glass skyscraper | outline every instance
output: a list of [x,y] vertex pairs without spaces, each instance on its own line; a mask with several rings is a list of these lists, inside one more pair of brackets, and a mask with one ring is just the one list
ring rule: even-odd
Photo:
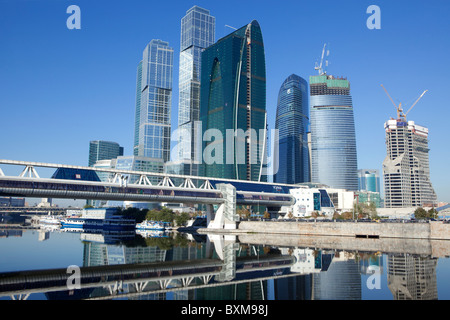
[[361,169],[359,170],[358,171],[358,180],[359,186],[358,190],[374,192],[376,192],[380,193],[380,177],[379,170],[375,169]]
[[264,170],[266,151],[267,132],[265,55],[262,35],[259,23],[255,20],[223,38],[202,52],[201,81],[200,118],[202,122],[202,138],[209,141],[202,141],[203,159],[200,173],[205,176],[244,180],[263,181],[267,180]]
[[88,166],[93,166],[97,161],[102,160],[114,159],[118,157],[123,155],[123,148],[119,144],[115,142],[99,140],[90,141],[89,150],[89,157]]
[[310,182],[309,171],[309,155],[307,133],[309,123],[308,104],[308,92],[306,80],[292,73],[283,83],[279,91],[276,115],[275,128],[279,130],[279,142],[278,153],[274,154],[275,161],[279,164],[274,166],[278,169],[274,176],[274,182],[292,184],[306,182]]
[[198,175],[198,166],[192,162],[198,147],[193,138],[198,134],[202,134],[196,132],[195,122],[199,121],[200,99],[201,53],[203,49],[208,47],[214,43],[215,37],[215,17],[211,16],[209,10],[194,6],[187,11],[185,16],[181,20],[180,66],[179,67],[179,99],[178,120],[179,138],[177,160],[181,160],[181,174],[192,175]]
[[355,129],[352,99],[350,92],[350,85],[349,81],[343,78],[338,78],[325,74],[310,77],[310,110],[311,132],[311,178],[312,182],[321,183],[329,186],[333,188],[339,188],[354,191],[358,191],[357,159]]
[[172,90],[173,58],[173,50],[168,43],[160,40],[152,40],[146,47],[143,52],[143,60],[138,64],[137,72],[135,130],[134,148],[133,152],[135,156],[147,157],[155,159],[161,159],[165,162],[169,160],[170,156],[170,141],[171,127],[170,123]]

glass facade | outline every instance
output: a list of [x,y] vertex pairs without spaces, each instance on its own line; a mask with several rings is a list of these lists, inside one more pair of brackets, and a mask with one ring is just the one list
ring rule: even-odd
[[310,76],[310,109],[311,131],[311,181],[324,184],[331,187],[354,191],[358,190],[357,164],[356,142],[354,119],[352,100],[350,93],[350,84],[346,79],[338,78],[328,75]]
[[292,73],[283,83],[279,91],[275,125],[275,129],[279,129],[279,150],[278,154],[274,154],[275,160],[278,164],[278,170],[274,175],[274,182],[292,184],[306,182],[310,182],[309,169],[309,155],[307,133],[309,122],[308,89],[306,80]]
[[93,166],[97,161],[102,160],[114,159],[115,158],[123,155],[123,148],[118,143],[109,141],[95,140],[97,141],[90,141],[89,152],[89,159],[88,166]]
[[[149,172],[162,173],[164,169],[164,164],[162,160],[157,158],[157,159],[135,156],[123,156],[116,159],[115,169],[120,170],[141,171],[145,172]],[[140,176],[136,175],[129,175],[128,183],[134,184],[139,180]],[[156,184],[159,182],[159,178],[147,177],[152,183]]]
[[380,177],[379,170],[375,169],[361,169],[359,170],[358,171],[358,181],[359,185],[358,190],[363,191],[377,192],[380,193]]
[[208,47],[214,43],[215,37],[215,17],[211,16],[209,10],[194,6],[186,12],[186,14],[181,20],[180,66],[179,67],[179,96],[178,125],[179,131],[177,160],[186,160],[183,165],[181,174],[192,175],[198,175],[198,167],[189,160],[193,160],[197,148],[194,139],[196,132],[194,123],[199,120],[200,98],[201,53],[203,49]]
[[135,131],[134,155],[153,158],[168,161],[170,157],[170,139],[171,127],[170,123],[172,90],[173,58],[173,50],[168,43],[160,40],[152,40],[146,47],[143,52],[143,60],[138,64],[137,75],[137,85]]
[[[262,174],[265,162],[267,132],[265,55],[262,35],[259,23],[255,20],[216,42],[202,52],[200,116],[202,123],[203,140],[211,140],[202,142],[203,158],[200,173],[205,176],[258,181],[267,181],[267,176]],[[205,136],[205,132],[209,132],[210,136]]]

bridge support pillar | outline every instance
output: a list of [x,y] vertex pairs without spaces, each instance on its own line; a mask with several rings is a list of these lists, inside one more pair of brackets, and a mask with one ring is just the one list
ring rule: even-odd
[[222,192],[225,201],[219,207],[215,214],[214,218],[212,218],[213,213],[211,209],[212,206],[208,206],[207,215],[207,224],[208,228],[217,229],[237,229],[237,222],[239,221],[239,217],[236,213],[236,190],[234,186],[229,184],[217,184],[216,186],[218,190]]
[[236,236],[230,235],[208,234],[208,240],[214,244],[214,248],[217,255],[223,262],[223,266],[221,271],[217,276],[216,274],[215,280],[220,282],[229,281],[235,278],[236,274],[236,252],[239,248],[239,244],[237,242]]

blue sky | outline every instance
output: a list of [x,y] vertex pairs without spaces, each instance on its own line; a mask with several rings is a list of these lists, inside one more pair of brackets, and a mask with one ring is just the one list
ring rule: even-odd
[[[189,8],[195,4],[210,10],[216,18],[216,40],[233,31],[227,25],[238,28],[256,19],[262,28],[266,57],[268,126],[273,129],[278,91],[285,78],[294,73],[307,79],[315,73],[314,64],[320,57],[323,44],[328,43],[330,51],[328,73],[349,78],[355,114],[359,168],[381,169],[386,153],[383,123],[397,113],[380,85],[384,84],[393,98],[407,107],[412,104],[425,89],[429,90],[408,115],[408,119],[429,128],[431,179],[440,201],[450,202],[448,122],[450,114],[447,97],[449,67],[446,59],[450,48],[450,1],[321,0],[266,1],[168,0],[164,1],[142,0],[119,1],[83,0],[0,0],[0,158],[5,159],[87,165],[89,140],[113,140],[124,146],[126,155],[132,154],[134,121],[136,67],[148,42],[153,39],[166,40],[174,49],[174,62],[172,110],[172,130],[177,122],[180,20]],[[81,30],[70,30],[66,27],[67,7],[74,4],[81,8]],[[381,8],[381,30],[370,30],[366,27],[367,7],[374,4]],[[7,175],[9,168],[2,167]]]

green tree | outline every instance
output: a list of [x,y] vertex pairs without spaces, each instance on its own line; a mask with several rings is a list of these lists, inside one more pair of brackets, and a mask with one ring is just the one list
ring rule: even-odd
[[185,225],[190,218],[189,214],[185,212],[183,212],[180,214],[175,216],[175,221],[178,226]]
[[438,211],[434,208],[432,208],[428,210],[428,214],[430,218],[437,219],[438,217]]
[[424,219],[428,218],[428,213],[424,208],[421,207],[417,208],[414,212],[415,218],[418,219]]

